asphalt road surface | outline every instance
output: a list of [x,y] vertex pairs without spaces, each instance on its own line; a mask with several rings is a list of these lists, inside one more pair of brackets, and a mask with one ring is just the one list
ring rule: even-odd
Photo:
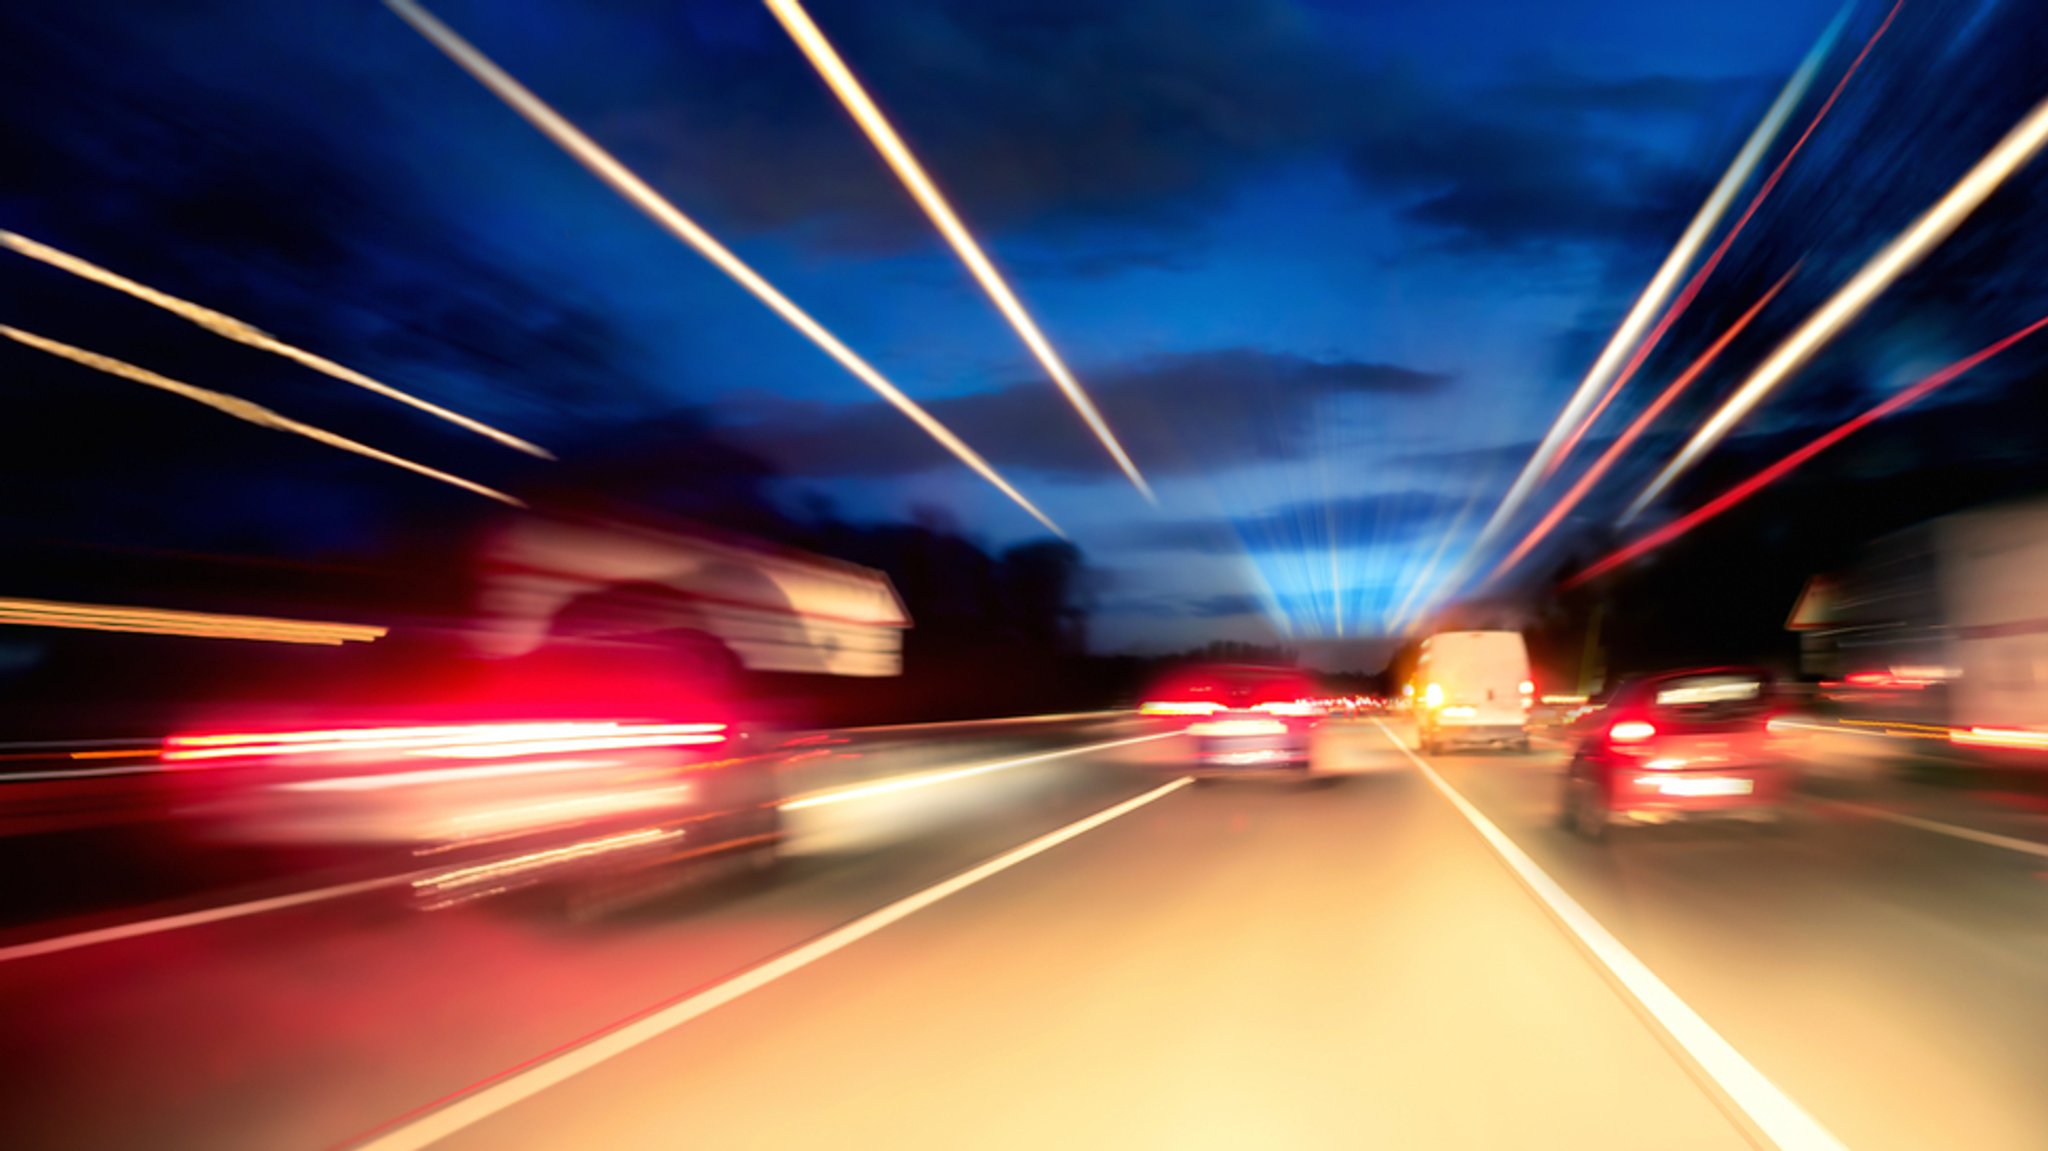
[[1398,725],[1332,724],[1318,753],[1359,771],[1335,787],[1180,782],[1181,740],[1126,722],[1080,721],[998,733],[944,729],[870,737],[875,762],[927,785],[792,814],[795,854],[772,882],[693,889],[590,923],[517,899],[421,914],[372,886],[270,907],[239,896],[20,930],[0,941],[0,1146],[153,1148],[851,1146],[1744,1147],[1777,1138],[1787,1146],[2031,1148],[2048,1145],[2048,1095],[2035,1086],[2048,1043],[2048,806],[2011,785],[1979,790],[1897,783],[1852,745],[1816,744],[1814,776],[1790,826],[1632,828],[1591,846],[1553,825],[1558,752],[1416,758]]

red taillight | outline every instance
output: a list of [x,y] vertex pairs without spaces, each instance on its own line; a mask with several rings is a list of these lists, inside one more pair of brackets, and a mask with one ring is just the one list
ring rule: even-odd
[[1656,734],[1656,727],[1649,722],[1638,720],[1626,720],[1613,724],[1608,730],[1608,739],[1614,743],[1639,743],[1653,738]]
[[656,724],[562,721],[556,722],[389,727],[173,736],[166,741],[160,757],[167,762],[219,759],[325,755],[454,758],[492,758],[590,750],[695,746],[726,742],[725,723]]

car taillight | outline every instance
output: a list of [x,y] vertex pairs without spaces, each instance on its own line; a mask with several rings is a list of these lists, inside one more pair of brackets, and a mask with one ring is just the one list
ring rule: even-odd
[[1656,736],[1656,727],[1649,722],[1637,720],[1626,720],[1613,724],[1608,730],[1608,739],[1614,743],[1641,743]]
[[1533,696],[1535,689],[1534,681],[1525,680],[1520,682],[1519,687],[1520,694],[1527,696]]

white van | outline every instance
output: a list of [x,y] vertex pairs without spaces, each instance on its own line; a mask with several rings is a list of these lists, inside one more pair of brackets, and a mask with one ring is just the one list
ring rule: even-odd
[[1510,631],[1458,631],[1434,634],[1423,642],[1414,674],[1415,703],[1419,740],[1425,752],[1433,754],[1452,746],[1494,745],[1528,750],[1527,714],[1535,693],[1526,647],[1521,633]]

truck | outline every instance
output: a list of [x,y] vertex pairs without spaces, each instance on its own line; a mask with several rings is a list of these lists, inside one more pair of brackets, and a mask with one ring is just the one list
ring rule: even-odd
[[1847,571],[1810,579],[1786,625],[1801,636],[1801,666],[1846,721],[1887,725],[1966,749],[2048,750],[2048,571],[2048,498],[1953,513],[1873,542]]

